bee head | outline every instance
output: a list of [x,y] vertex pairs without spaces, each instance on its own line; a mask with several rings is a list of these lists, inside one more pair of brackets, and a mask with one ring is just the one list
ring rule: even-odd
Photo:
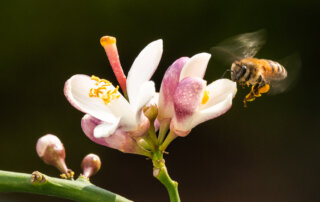
[[231,67],[231,77],[232,81],[235,81],[236,82],[240,80],[245,74],[247,70],[247,66],[243,64],[242,64],[238,61],[237,61],[233,63]]

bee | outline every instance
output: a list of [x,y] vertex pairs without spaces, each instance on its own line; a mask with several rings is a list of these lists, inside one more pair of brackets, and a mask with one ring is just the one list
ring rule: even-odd
[[[254,57],[259,50],[265,43],[265,30],[260,30],[256,32],[242,34],[231,38],[212,48],[212,50],[216,55],[225,56],[230,60],[232,59],[231,69],[227,70],[231,72],[231,80],[236,82],[242,86],[252,86],[250,92],[245,97],[243,101],[245,107],[247,107],[247,103],[253,101],[262,94],[269,92],[271,88],[274,88],[272,93],[278,93],[284,91],[288,87],[288,83],[281,82],[287,79],[288,73],[285,67],[278,62],[267,59],[259,59]],[[295,61],[297,66],[299,62]]]

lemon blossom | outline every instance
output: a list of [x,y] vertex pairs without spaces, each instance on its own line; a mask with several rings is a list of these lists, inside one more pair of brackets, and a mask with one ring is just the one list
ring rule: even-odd
[[207,82],[203,78],[211,55],[207,53],[199,53],[190,58],[181,58],[179,59],[169,67],[163,79],[159,96],[159,119],[170,119],[170,129],[178,136],[187,136],[193,127],[203,122],[217,117],[229,110],[232,105],[232,100],[235,95],[237,90],[236,83],[228,79],[220,79],[213,82],[207,86]]
[[[83,119],[88,121],[82,121],[82,127],[87,135],[93,131],[93,136],[89,137],[96,142],[102,141],[106,142],[106,138],[117,139],[115,136],[123,137],[128,135],[133,137],[137,137],[143,135],[149,127],[149,121],[142,112],[142,108],[155,96],[155,89],[154,82],[150,80],[160,61],[162,55],[163,47],[161,39],[150,43],[142,50],[133,63],[129,71],[127,79],[123,74],[115,44],[115,38],[111,37],[103,37],[100,42],[105,49],[111,65],[123,92],[128,96],[129,101],[119,92],[118,87],[113,86],[109,81],[94,76],[90,76],[79,74],[72,76],[65,84],[64,93],[69,102],[77,109],[87,114]],[[95,118],[97,124],[92,127],[91,117]]]

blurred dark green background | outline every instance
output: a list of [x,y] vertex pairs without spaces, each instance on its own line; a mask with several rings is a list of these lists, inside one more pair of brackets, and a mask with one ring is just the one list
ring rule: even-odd
[[[129,155],[92,143],[81,131],[80,120],[83,114],[72,107],[66,100],[63,94],[64,82],[71,76],[78,73],[100,76],[116,82],[104,52],[98,41],[102,35],[116,35],[122,64],[126,73],[138,53],[147,43],[160,38],[164,39],[164,53],[160,65],[153,78],[159,88],[162,76],[168,66],[177,58],[183,56],[191,56],[198,52],[209,51],[210,47],[231,36],[264,28],[268,30],[268,41],[264,48],[259,52],[258,57],[277,60],[298,51],[302,59],[302,69],[296,84],[291,91],[275,96],[265,96],[250,104],[246,110],[242,105],[242,98],[248,90],[239,90],[232,109],[225,115],[196,127],[188,137],[177,139],[167,150],[171,153],[166,158],[167,165],[172,178],[178,181],[182,201],[250,202],[319,201],[320,178],[319,93],[319,80],[320,10],[319,1],[280,0],[260,1],[211,1],[207,0],[187,1],[168,0],[160,1],[108,0],[84,1],[17,1],[13,0],[0,2],[0,64],[1,120],[0,169],[30,173],[36,169],[54,177],[59,174],[55,169],[42,163],[35,151],[36,139],[47,133],[57,134],[65,145],[67,153],[67,164],[79,175],[81,159],[88,153],[93,152],[102,157],[103,165],[99,174],[92,178],[93,183],[137,201],[168,201],[167,193],[163,186],[152,177],[151,161],[139,156]],[[67,201],[57,198],[23,194],[6,194],[0,193],[0,201]],[[219,78],[226,67],[215,67],[214,56],[208,67],[206,78],[210,81]]]

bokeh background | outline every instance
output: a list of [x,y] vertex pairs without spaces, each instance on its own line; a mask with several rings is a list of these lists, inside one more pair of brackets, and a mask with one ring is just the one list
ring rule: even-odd
[[[320,174],[319,91],[320,6],[318,1],[285,0],[251,1],[204,0],[190,1],[168,0],[159,1],[107,0],[83,1],[39,1],[35,0],[23,1],[12,0],[0,2],[0,68],[1,116],[0,169],[30,173],[37,170],[52,176],[58,176],[58,171],[42,163],[34,151],[37,138],[49,132],[58,135],[66,147],[68,166],[80,174],[80,161],[88,153],[92,152],[101,156],[103,163],[100,173],[91,179],[97,185],[136,201],[148,202],[168,201],[166,190],[152,175],[151,161],[139,156],[125,154],[93,143],[81,132],[80,121],[83,114],[75,109],[68,103],[63,94],[64,82],[73,75],[79,73],[103,77],[116,82],[102,47],[98,44],[100,37],[104,35],[116,36],[122,64],[126,73],[141,49],[150,42],[160,38],[164,39],[164,54],[158,69],[153,78],[159,90],[162,75],[166,69],[176,58],[210,50],[212,46],[231,36],[264,28],[268,31],[268,41],[257,57],[277,60],[296,52],[300,53],[302,60],[302,67],[296,82],[291,91],[275,96],[265,96],[250,104],[248,108],[243,108],[242,99],[249,89],[239,89],[232,108],[226,115],[197,126],[188,137],[175,140],[167,149],[170,154],[166,156],[167,167],[172,178],[178,181],[182,201],[190,202],[195,201],[247,202],[251,201],[268,202],[277,202],[320,201]],[[0,201],[68,201],[58,198],[24,194],[0,193]],[[227,66],[215,66],[214,55],[208,67],[206,78],[209,82],[220,77]]]

